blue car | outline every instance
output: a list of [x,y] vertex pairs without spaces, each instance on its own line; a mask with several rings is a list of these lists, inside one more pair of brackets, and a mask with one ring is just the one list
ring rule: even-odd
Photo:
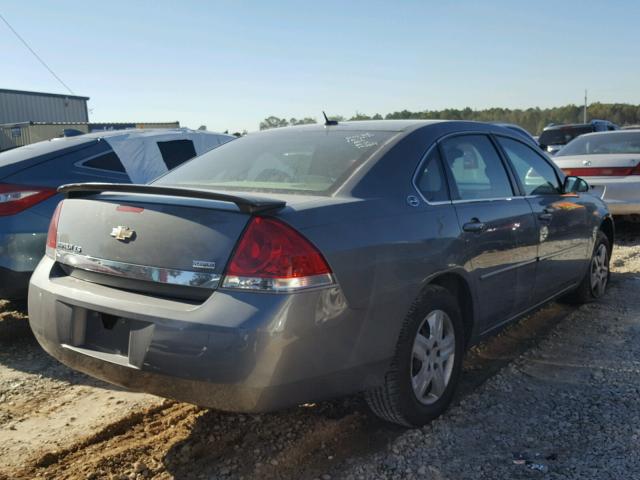
[[104,182],[145,183],[188,160],[234,138],[233,136],[186,129],[154,130],[149,129],[102,132],[45,141],[0,153],[0,298],[13,299],[26,297],[29,277],[44,254],[48,225],[54,210],[61,197],[55,189],[62,184],[78,182]]

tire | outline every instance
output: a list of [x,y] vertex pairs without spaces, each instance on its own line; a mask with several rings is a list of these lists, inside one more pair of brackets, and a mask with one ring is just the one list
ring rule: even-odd
[[387,421],[409,427],[420,427],[442,414],[450,404],[459,380],[465,348],[463,321],[457,300],[447,289],[437,286],[428,286],[419,300],[415,302],[405,319],[399,336],[394,357],[381,385],[364,393],[367,402],[374,414]]
[[[578,304],[588,303],[596,300],[602,297],[606,292],[610,276],[610,271],[609,267],[611,247],[608,237],[600,230],[597,235],[592,255],[587,272],[578,287],[564,298],[567,303]],[[598,274],[594,276],[594,270],[598,270]],[[600,281],[596,282],[596,277]]]

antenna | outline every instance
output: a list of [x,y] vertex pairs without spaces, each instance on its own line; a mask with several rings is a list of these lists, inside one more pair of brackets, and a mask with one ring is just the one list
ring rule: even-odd
[[336,120],[331,120],[329,119],[324,111],[322,111],[323,115],[325,119],[325,126],[331,126],[338,125],[338,121]]

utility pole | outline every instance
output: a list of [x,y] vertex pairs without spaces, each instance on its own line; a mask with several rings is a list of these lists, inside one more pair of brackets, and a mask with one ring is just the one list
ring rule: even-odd
[[587,89],[585,89],[584,104],[583,119],[583,123],[587,124]]

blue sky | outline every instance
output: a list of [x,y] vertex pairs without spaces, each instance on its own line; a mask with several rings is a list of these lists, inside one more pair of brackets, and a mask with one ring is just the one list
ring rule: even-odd
[[[286,117],[319,116],[322,109],[332,114],[385,113],[397,110],[460,108],[554,106],[582,102],[584,88],[589,90],[589,101],[640,103],[640,51],[638,47],[640,1],[508,1],[363,1],[265,2],[219,1],[146,1],[73,2],[65,0],[26,2],[4,0],[0,2],[0,12],[77,94],[90,96],[90,121],[179,121],[185,126],[207,125],[210,130],[256,130],[261,119],[271,115]],[[64,89],[31,55],[4,25],[0,23],[0,87],[64,93]]]

